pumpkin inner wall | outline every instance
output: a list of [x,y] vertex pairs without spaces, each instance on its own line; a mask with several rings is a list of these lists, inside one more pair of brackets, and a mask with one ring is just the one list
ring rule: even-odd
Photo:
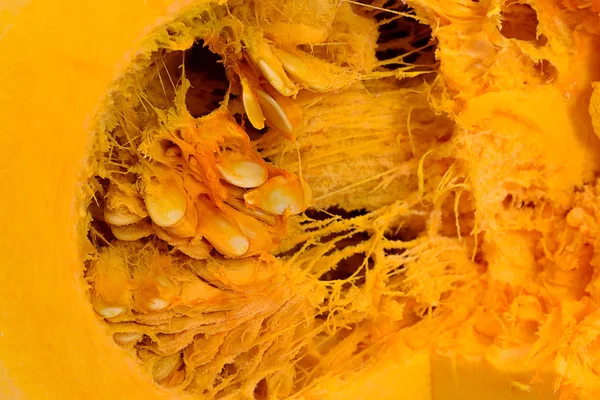
[[[256,2],[193,5],[151,34],[127,72],[115,84],[98,115],[84,199],[88,212],[80,227],[90,301],[118,345],[135,356],[148,379],[176,393],[186,392],[211,398],[283,398],[317,393],[358,371],[371,369],[392,344],[407,360],[419,351],[483,362],[515,376],[508,391],[537,392],[531,373],[538,371],[566,394],[580,394],[597,385],[595,250],[597,140],[589,110],[598,43],[594,28],[574,23],[597,18],[593,12],[542,2],[528,5],[508,3],[499,8],[487,2],[393,2],[361,4],[320,1]],[[257,170],[259,178],[231,174],[240,159]],[[442,383],[444,360],[431,376]]]

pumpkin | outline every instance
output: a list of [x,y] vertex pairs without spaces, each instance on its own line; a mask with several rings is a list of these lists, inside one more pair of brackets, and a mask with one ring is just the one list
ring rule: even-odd
[[466,0],[350,1],[316,0],[67,2],[30,1],[6,3],[0,11],[0,115],[5,153],[0,159],[2,263],[0,299],[0,397],[5,398],[315,398],[506,399],[597,398],[600,394],[600,321],[597,256],[600,150],[600,3],[592,1],[544,0],[516,1]]

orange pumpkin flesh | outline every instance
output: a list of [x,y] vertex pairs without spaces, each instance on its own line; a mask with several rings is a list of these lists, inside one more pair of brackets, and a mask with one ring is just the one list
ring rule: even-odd
[[[186,393],[170,391],[153,382],[139,366],[136,358],[115,345],[105,325],[99,322],[88,301],[82,273],[82,255],[77,245],[83,234],[76,229],[86,210],[78,203],[81,173],[85,168],[93,120],[111,83],[122,75],[151,29],[178,15],[184,5],[159,2],[128,3],[126,7],[117,2],[88,5],[54,5],[32,2],[8,14],[9,25],[0,41],[0,54],[11,55],[0,59],[2,78],[0,123],[6,144],[0,170],[3,194],[2,246],[2,290],[0,296],[0,395],[6,398],[145,398],[186,397]],[[573,35],[579,52],[570,52],[562,43],[552,42],[558,55],[552,60],[560,74],[554,86],[524,89],[518,81],[513,88],[490,94],[474,93],[464,79],[473,69],[461,69],[462,53],[453,54],[453,45],[479,52],[481,42],[460,43],[461,24],[448,25],[438,32],[443,73],[457,95],[454,112],[460,113],[460,126],[473,131],[500,132],[499,137],[470,142],[466,135],[464,148],[474,154],[471,179],[480,185],[508,178],[507,188],[519,187],[523,163],[498,163],[485,149],[513,151],[512,143],[522,140],[524,148],[514,153],[516,157],[526,157],[529,151],[540,148],[538,162],[549,167],[547,196],[555,207],[568,209],[572,200],[565,195],[573,184],[585,181],[598,160],[591,150],[597,139],[588,137],[583,146],[578,135],[592,133],[590,125],[576,121],[587,118],[591,81],[599,79],[586,64],[594,62],[595,42],[583,31]],[[473,315],[480,319],[438,338],[437,351],[429,355],[429,345],[420,340],[424,331],[435,332],[437,320],[427,321],[392,340],[361,369],[337,376],[325,376],[308,391],[302,393],[305,397],[360,398],[377,393],[378,398],[466,398],[480,396],[487,398],[541,398],[552,398],[554,378],[547,370],[540,371],[544,384],[532,382],[537,371],[534,365],[523,365],[501,353],[487,352],[483,360],[477,347],[477,335],[497,329],[485,313]],[[482,249],[487,256],[489,275],[472,280],[490,289],[486,305],[502,304],[501,294],[513,287],[526,286],[535,272],[527,255],[536,235],[512,229],[497,230],[487,227]],[[566,298],[576,291],[558,288],[544,298],[564,303],[549,310],[578,316],[589,314],[594,305]],[[499,209],[497,199],[502,192],[474,192],[484,223],[494,224],[492,212]],[[461,311],[470,309],[468,294],[478,291],[465,288],[457,291],[456,307],[448,315],[447,326],[460,326]],[[594,398],[593,377],[584,376],[585,387],[571,375],[558,382],[568,388],[572,379],[582,397]],[[433,12],[460,20],[461,8],[432,3]],[[550,2],[540,2],[539,24],[547,23],[557,11]],[[521,68],[507,57],[491,68]],[[582,227],[577,211],[565,223],[575,228]],[[550,267],[547,283],[560,280],[559,273]],[[584,210],[590,201],[582,194],[576,202]],[[554,324],[537,333],[548,339]],[[531,123],[546,136],[532,137]],[[519,115],[510,115],[515,103],[520,105]],[[514,118],[524,120],[523,126],[511,124]],[[592,124],[597,119],[592,102]],[[447,377],[456,372],[456,381]],[[435,354],[445,352],[450,359]],[[317,194],[316,202],[326,199]]]

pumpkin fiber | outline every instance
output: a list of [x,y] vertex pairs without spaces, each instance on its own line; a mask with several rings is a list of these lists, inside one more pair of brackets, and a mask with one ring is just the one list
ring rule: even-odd
[[598,266],[600,206],[600,2],[565,0],[367,0],[246,0],[40,2],[16,0],[0,6],[0,116],[6,155],[0,158],[2,265],[0,302],[0,399],[141,398],[274,399],[361,398],[394,399],[594,399],[600,397],[600,270]]

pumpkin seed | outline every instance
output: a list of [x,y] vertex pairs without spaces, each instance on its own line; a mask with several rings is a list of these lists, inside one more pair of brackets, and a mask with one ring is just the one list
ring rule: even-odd
[[256,92],[250,85],[247,78],[243,76],[240,76],[240,79],[242,87],[242,102],[247,116],[251,124],[257,129],[264,129],[264,116],[260,106],[258,100]]
[[261,185],[268,179],[268,172],[267,168],[256,161],[233,152],[224,152],[219,156],[217,168],[220,174],[226,181],[235,186],[243,188],[253,188]]
[[134,224],[121,226],[111,226],[111,230],[113,234],[118,240],[127,241],[135,241],[145,237],[149,236],[154,233],[152,226],[147,220],[143,220]]
[[233,222],[228,219],[218,208],[207,201],[203,200],[198,202],[201,222],[198,230],[212,245],[218,251],[225,256],[234,257],[239,257],[244,255],[249,249],[249,240],[244,235],[239,227]]
[[286,177],[281,175],[270,179],[262,186],[249,192],[244,195],[244,199],[247,205],[254,206],[272,214],[283,215],[286,211],[292,214],[298,214],[307,209],[312,197],[312,192],[309,186],[302,183],[298,177]]
[[96,309],[96,312],[104,318],[106,319],[110,319],[118,316],[124,313],[125,312],[125,308],[118,306],[108,306],[110,307],[105,307]]
[[257,92],[258,96],[258,100],[267,123],[272,126],[286,133],[293,133],[294,129],[290,121],[285,112],[279,104],[274,98],[264,91],[258,90]]
[[144,199],[148,212],[153,222],[162,227],[169,227],[175,225],[182,219],[186,212],[187,208],[187,197],[184,191],[179,186],[172,183],[166,184],[150,184],[146,189],[146,193]]

